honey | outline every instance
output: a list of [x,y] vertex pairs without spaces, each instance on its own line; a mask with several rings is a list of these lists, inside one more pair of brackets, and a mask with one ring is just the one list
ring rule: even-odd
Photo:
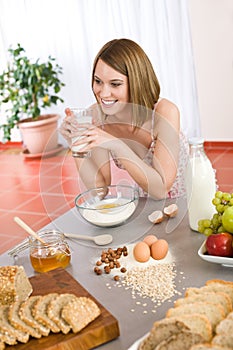
[[36,272],[40,272],[41,273],[49,271],[60,267],[65,268],[70,264],[71,256],[70,248],[64,238],[64,236],[61,232],[55,231],[46,231],[39,233],[40,237],[46,242],[44,244],[34,238],[30,238],[30,259],[32,266]]

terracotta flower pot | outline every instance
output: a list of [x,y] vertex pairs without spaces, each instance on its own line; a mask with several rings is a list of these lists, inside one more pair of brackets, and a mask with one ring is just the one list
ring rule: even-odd
[[42,115],[37,118],[39,119],[34,120],[31,118],[25,119],[19,122],[18,124],[21,134],[23,140],[24,146],[26,146],[28,150],[31,154],[43,154],[44,152],[48,152],[56,148],[57,148],[58,142],[57,123],[60,115],[54,114],[48,114],[46,115]]

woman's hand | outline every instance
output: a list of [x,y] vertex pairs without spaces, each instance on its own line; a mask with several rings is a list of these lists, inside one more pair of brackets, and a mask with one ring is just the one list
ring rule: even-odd
[[65,109],[66,116],[61,125],[59,129],[59,130],[62,135],[68,142],[70,145],[72,142],[71,138],[82,136],[83,132],[83,129],[87,129],[90,125],[89,123],[82,123],[82,127],[81,130],[79,124],[72,111],[68,108]]
[[74,145],[78,145],[87,144],[87,146],[86,147],[81,150],[83,151],[89,151],[96,147],[102,148],[106,150],[110,150],[114,149],[115,146],[119,139],[106,132],[100,127],[97,126],[93,124],[92,125],[88,124],[87,126],[86,124],[86,129],[78,133],[78,136],[81,136],[81,139],[80,139],[74,143]]
[[74,122],[74,117],[70,109],[68,108],[66,108],[65,111],[66,116],[61,125],[59,129],[59,131],[61,134],[68,142],[69,143],[71,142],[72,134],[72,133],[74,130],[73,124]]

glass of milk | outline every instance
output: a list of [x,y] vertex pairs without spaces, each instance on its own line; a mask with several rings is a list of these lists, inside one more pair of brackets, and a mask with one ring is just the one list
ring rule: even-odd
[[[78,123],[73,124],[76,126],[78,131],[83,131],[87,128],[81,126],[83,125],[81,124],[91,124],[92,122],[92,110],[88,108],[70,108],[71,112],[72,112],[76,122]],[[72,138],[72,143],[71,147],[72,155],[73,157],[84,158],[90,156],[90,152],[83,152],[82,150],[87,144],[78,145],[74,145],[74,143],[84,137],[82,136],[77,136]]]

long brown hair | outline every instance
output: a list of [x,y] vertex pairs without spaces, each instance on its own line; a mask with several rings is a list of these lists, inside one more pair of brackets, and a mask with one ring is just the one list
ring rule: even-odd
[[149,117],[150,113],[143,116],[139,112],[144,106],[146,110],[153,110],[154,104],[158,101],[160,93],[160,86],[152,65],[148,57],[141,47],[131,39],[115,39],[110,41],[103,46],[97,54],[93,64],[92,77],[92,86],[93,88],[95,69],[99,59],[103,60],[106,64],[122,74],[128,77],[129,87],[129,101],[133,106],[133,121],[135,126],[141,126]]

